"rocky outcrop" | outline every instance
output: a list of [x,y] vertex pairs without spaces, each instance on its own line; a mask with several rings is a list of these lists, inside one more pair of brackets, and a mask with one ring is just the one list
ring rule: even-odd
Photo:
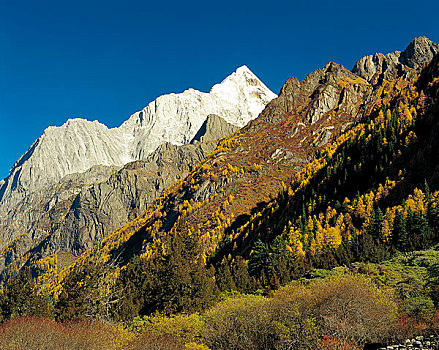
[[428,38],[424,36],[422,37],[418,37],[411,41],[411,42],[405,50],[400,57],[400,62],[408,67],[416,69],[423,68],[425,64],[429,63],[435,55],[439,53],[439,44],[435,43]]
[[385,80],[391,80],[401,76],[405,77],[409,77],[413,74],[413,70],[417,71],[423,67],[426,63],[430,62],[434,55],[439,52],[439,44],[434,43],[429,39],[425,37],[418,37],[413,40],[403,52],[397,51],[385,55],[380,53],[363,57],[354,65],[353,72],[375,85]]
[[319,121],[323,115],[336,110],[336,115],[347,115],[356,119],[361,107],[372,90],[372,86],[363,79],[337,63],[332,62],[327,64],[324,68],[317,70],[310,74],[301,82],[296,78],[291,78],[287,80],[282,88],[278,97],[269,103],[263,113],[265,120],[274,123],[279,123],[285,120],[285,116],[292,113],[300,114],[302,121],[313,124]]
[[385,55],[381,53],[377,53],[373,55],[366,56],[357,61],[352,71],[357,74],[373,84],[378,84],[382,79],[391,80],[398,76],[403,74],[403,67],[400,62],[401,52],[397,51]]
[[209,115],[197,133],[191,141],[190,143],[215,141],[223,137],[222,135],[230,135],[236,131],[240,128],[228,123],[223,119],[216,115],[212,114],[213,115]]

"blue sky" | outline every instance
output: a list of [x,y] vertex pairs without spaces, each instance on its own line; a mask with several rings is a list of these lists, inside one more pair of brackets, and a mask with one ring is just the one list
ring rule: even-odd
[[400,1],[271,1],[151,1],[77,0],[73,1],[51,0],[1,0],[0,8],[0,178],[4,178],[15,161],[49,125],[62,125],[67,118],[81,117],[102,122],[111,127],[118,126],[132,114],[160,95],[171,92],[180,92],[190,87],[206,91],[241,65],[247,64],[276,94],[288,77],[293,76],[303,79],[307,74],[333,60],[351,69],[357,59],[367,54],[403,50],[415,36],[424,35],[439,43],[438,5],[436,0]]

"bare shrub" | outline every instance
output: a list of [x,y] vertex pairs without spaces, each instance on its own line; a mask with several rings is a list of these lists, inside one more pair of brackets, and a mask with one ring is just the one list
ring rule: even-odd
[[319,320],[322,326],[322,331],[325,336],[338,338],[349,343],[353,343],[359,345],[363,344],[367,341],[372,342],[377,342],[386,338],[394,328],[395,322],[397,315],[397,305],[394,300],[392,291],[377,288],[368,278],[360,275],[354,276],[340,276],[313,283],[311,287],[314,292],[314,308],[313,312]]
[[86,349],[95,350],[105,350],[116,349],[121,343],[120,333],[114,327],[97,322],[74,321],[63,324],[57,323],[54,321],[42,318],[26,316],[9,320],[0,326],[0,348],[3,350],[15,349],[38,350],[53,350],[68,349],[81,350]]

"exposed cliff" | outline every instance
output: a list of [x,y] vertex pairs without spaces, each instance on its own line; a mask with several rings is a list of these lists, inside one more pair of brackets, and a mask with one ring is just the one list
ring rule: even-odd
[[411,42],[403,52],[397,51],[386,54],[378,53],[366,56],[357,61],[352,71],[373,84],[381,83],[383,79],[387,80],[391,80],[400,76],[409,77],[417,72],[439,52],[439,44],[433,42],[429,39],[425,37],[417,37]]

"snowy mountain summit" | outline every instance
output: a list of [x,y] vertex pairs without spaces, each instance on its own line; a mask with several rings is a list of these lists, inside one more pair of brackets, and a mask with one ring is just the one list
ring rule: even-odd
[[70,119],[60,127],[48,127],[44,132],[12,167],[7,178],[0,183],[0,201],[4,201],[15,192],[23,195],[29,191],[34,191],[54,184],[68,174],[81,173],[96,165],[121,166],[132,161],[144,159],[159,146],[167,142],[177,145],[182,145],[190,142],[210,114],[218,115],[229,123],[241,127],[258,116],[269,101],[277,96],[267,88],[248,67],[242,66],[220,83],[213,86],[208,94],[194,89],[189,89],[177,94],[173,93],[161,96],[147,105],[144,109],[135,113],[119,127],[110,129],[98,122],[81,119]]

